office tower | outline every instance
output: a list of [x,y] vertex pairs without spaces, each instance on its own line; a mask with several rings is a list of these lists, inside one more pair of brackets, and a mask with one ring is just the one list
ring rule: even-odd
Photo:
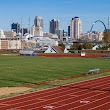
[[68,26],[68,36],[70,36],[70,26]]
[[43,29],[43,18],[40,16],[36,16],[34,20],[34,23],[35,27],[42,27]]
[[40,16],[36,16],[34,20],[34,24],[31,29],[31,34],[34,36],[43,36],[43,18]]
[[64,34],[64,30],[58,29],[60,30],[56,30],[55,32],[58,36],[59,41],[60,40],[63,40]]
[[17,33],[20,33],[20,24],[18,23],[12,23],[11,26],[11,30],[12,30]]
[[50,32],[50,33],[55,34],[57,33],[55,33],[57,29],[58,31],[59,29],[59,21],[54,19],[53,18],[50,22],[50,30],[49,28]]
[[73,19],[72,17],[70,28],[70,37],[73,39],[77,40],[79,37],[82,31],[82,25],[81,21],[79,17],[74,17]]
[[64,29],[63,31],[63,37],[67,37],[68,35],[66,31]]
[[21,34],[23,30],[23,35],[27,33],[28,33],[28,28],[24,28],[20,30]]

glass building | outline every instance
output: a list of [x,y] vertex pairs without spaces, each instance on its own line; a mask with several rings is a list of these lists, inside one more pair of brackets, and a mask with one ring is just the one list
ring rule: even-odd
[[53,18],[50,22],[50,29],[49,27],[50,33],[55,34],[57,33],[55,33],[57,29],[58,31],[59,29],[59,21],[54,19]]
[[11,26],[11,30],[12,30],[17,33],[20,33],[20,24],[18,23],[12,23]]

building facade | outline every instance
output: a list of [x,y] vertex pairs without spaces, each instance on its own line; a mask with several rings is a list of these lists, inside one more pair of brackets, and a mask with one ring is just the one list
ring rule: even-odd
[[35,27],[42,27],[43,29],[43,18],[40,16],[36,16],[34,20],[34,23]]
[[68,26],[68,36],[70,36],[70,26]]
[[64,30],[58,29],[60,30],[56,30],[56,32],[54,32],[58,35],[58,39],[62,41],[64,36]]
[[55,33],[57,29],[58,31],[59,29],[59,21],[55,19],[53,19],[50,21],[50,25],[49,29],[50,33],[55,34],[57,33]]
[[20,41],[22,40],[0,40],[0,49],[21,49],[22,42]]
[[23,37],[24,35],[24,34],[28,33],[28,28],[24,28],[20,30],[21,34],[23,30]]
[[6,37],[3,30],[0,29],[0,39],[2,39],[6,38]]
[[11,26],[11,30],[12,30],[17,33],[20,33],[20,24],[18,23],[12,23]]
[[34,24],[31,29],[31,34],[34,36],[43,36],[43,18],[40,16],[36,16],[34,20]]
[[82,32],[82,25],[81,21],[79,17],[74,17],[73,19],[72,17],[70,28],[70,37],[73,39],[77,40]]
[[5,31],[4,34],[6,37],[7,38],[12,38],[16,37],[16,31],[15,33],[12,29],[11,31]]

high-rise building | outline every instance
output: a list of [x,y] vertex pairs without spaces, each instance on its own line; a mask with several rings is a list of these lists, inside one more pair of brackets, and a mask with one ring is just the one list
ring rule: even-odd
[[66,31],[64,29],[63,31],[63,37],[66,37],[68,35]]
[[70,26],[68,26],[68,36],[70,36]]
[[20,30],[21,34],[23,30],[23,35],[27,33],[28,33],[28,28],[24,28]]
[[43,18],[40,16],[36,16],[34,20],[34,23],[35,27],[42,27],[43,29]]
[[50,33],[55,34],[56,30],[59,30],[59,21],[54,19],[53,18],[50,22],[50,30],[49,28],[50,32]]
[[72,17],[70,28],[70,37],[73,39],[77,40],[82,32],[82,25],[81,21],[79,17],[74,17],[73,19]]
[[34,36],[43,36],[43,18],[40,16],[36,16],[34,20],[34,24],[31,29],[31,34]]
[[64,30],[58,29],[60,30],[56,30],[56,32],[54,32],[58,35],[58,39],[62,41],[64,36]]
[[43,37],[43,31],[42,27],[35,27],[35,25],[33,25],[31,29],[31,34],[34,36],[39,36]]
[[20,24],[18,23],[12,23],[11,26],[11,30],[12,30],[17,33],[20,33]]

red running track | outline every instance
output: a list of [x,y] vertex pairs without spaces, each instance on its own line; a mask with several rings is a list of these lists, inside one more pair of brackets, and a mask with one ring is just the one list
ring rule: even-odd
[[49,53],[51,54],[47,53],[46,54],[45,53],[41,54],[40,55],[40,56],[49,57],[57,57],[55,58],[64,57],[75,57],[88,58],[101,58],[105,56],[102,54],[86,54],[86,56],[82,56],[79,54],[59,54],[61,53],[57,54],[53,54]]
[[55,88],[45,90],[22,95],[15,97],[0,100],[0,110],[110,110],[110,76],[106,76],[106,77],[99,78],[85,81],[83,82],[75,83]]

